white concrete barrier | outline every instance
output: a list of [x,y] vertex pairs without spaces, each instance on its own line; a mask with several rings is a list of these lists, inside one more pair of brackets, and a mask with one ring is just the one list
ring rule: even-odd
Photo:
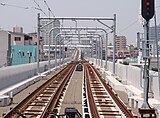
[[[8,67],[2,68],[0,68],[0,106],[4,106],[9,105],[12,101],[11,102],[11,97],[12,97],[24,89],[36,82],[43,78],[43,76],[47,75],[49,72],[54,70],[54,68],[53,68],[50,70],[46,71],[46,64],[49,62],[40,62],[40,72],[44,72],[36,76],[36,63],[26,64],[15,66]],[[54,65],[54,61],[51,61],[51,67],[55,66]],[[67,62],[70,60],[66,59],[66,63]]]
[[[143,70],[142,68],[130,65],[125,65],[117,63],[115,65],[115,73],[121,80],[122,78],[122,83],[128,85],[132,85],[132,87],[134,87],[140,91],[144,92],[143,91],[144,82],[143,77]],[[160,81],[157,76],[158,76],[157,72],[150,71],[150,82],[149,89],[150,87],[150,92],[152,92],[152,98],[157,100],[160,101],[160,86],[159,88],[160,84],[159,81]],[[113,62],[109,62],[108,60],[107,65],[107,70],[112,73],[113,71]],[[96,64],[96,59],[90,58],[87,59],[92,63],[94,63],[95,66]],[[103,59],[103,66],[105,65],[105,61]],[[132,92],[134,93],[134,91],[129,91]],[[137,92],[140,93],[142,92]],[[140,97],[142,97],[141,95]]]

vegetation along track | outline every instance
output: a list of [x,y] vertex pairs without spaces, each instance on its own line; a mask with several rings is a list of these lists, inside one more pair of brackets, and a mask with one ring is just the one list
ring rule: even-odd
[[4,118],[29,118],[33,117],[44,118],[48,118],[52,116],[50,115],[54,115],[55,112],[56,114],[56,108],[58,104],[59,100],[59,99],[62,95],[63,91],[73,72],[77,64],[77,62],[73,62],[67,65],[67,66],[45,83],[32,93],[20,103],[8,113]]

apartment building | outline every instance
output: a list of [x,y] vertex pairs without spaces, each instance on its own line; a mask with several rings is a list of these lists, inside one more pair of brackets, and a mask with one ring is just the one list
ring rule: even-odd
[[125,36],[116,36],[116,41],[115,39],[116,45],[116,52],[122,50],[126,50],[126,44],[127,40]]
[[[18,53],[13,53],[12,47],[14,46],[14,52],[16,52],[16,50],[20,52],[20,50],[22,54],[25,53],[23,54],[27,53],[26,54],[29,52],[24,52],[27,50],[24,48],[29,48],[24,46],[33,46],[37,45],[38,38],[37,40],[36,36],[31,35],[23,33],[23,28],[19,28],[17,27],[12,29],[14,30],[12,31],[8,31],[0,30],[0,67],[7,66],[13,65],[12,64],[13,58],[15,58],[18,56]],[[26,56],[22,56],[22,59],[25,59]],[[42,43],[40,43],[40,48],[43,47],[42,45],[41,47]],[[36,54],[36,52],[32,53],[35,54]],[[39,40],[40,42],[42,41],[40,40]],[[22,47],[23,45],[23,49]],[[41,55],[40,57],[42,57]],[[17,59],[13,59],[15,60]],[[22,49],[19,49],[20,48]]]

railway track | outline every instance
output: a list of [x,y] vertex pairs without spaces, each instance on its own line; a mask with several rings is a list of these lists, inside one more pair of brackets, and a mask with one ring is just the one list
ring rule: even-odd
[[56,116],[57,109],[56,108],[58,105],[59,100],[61,97],[65,88],[65,87],[69,81],[70,78],[77,64],[76,62],[72,63],[71,63],[58,73],[55,75],[49,80],[32,93],[20,103],[7,114],[4,118],[29,118],[33,117],[40,118],[47,118],[53,116],[51,115]]
[[[85,82],[88,105],[88,108],[91,114],[86,117],[89,118],[91,117],[96,118],[126,118],[126,117],[130,118],[134,118],[130,111],[127,108],[123,103],[116,95],[108,85],[107,86],[105,82],[101,77],[101,76],[96,69],[91,66],[87,61],[84,60],[80,62],[79,61],[75,61],[69,64],[63,69],[58,73],[32,93],[14,108],[3,118],[50,118],[54,117],[56,118],[61,116],[65,116],[67,114],[63,114],[59,115],[59,109],[61,108],[63,101],[64,94],[69,85],[69,82],[74,71],[74,70],[79,71],[84,71],[85,77],[84,75]],[[78,118],[82,118],[83,114],[78,114]]]
[[118,97],[106,83],[105,80],[103,80],[101,76],[96,69],[92,67],[88,62],[86,65],[85,63],[85,72],[86,86],[88,97],[89,106],[91,114],[92,117],[97,118],[134,118],[134,116],[132,114]]

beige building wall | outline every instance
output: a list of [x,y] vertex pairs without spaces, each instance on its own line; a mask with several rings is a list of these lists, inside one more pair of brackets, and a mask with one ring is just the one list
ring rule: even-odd
[[23,34],[13,33],[11,31],[11,45],[25,45],[24,36]]
[[[43,51],[44,40],[42,38],[40,39],[39,40],[39,47],[40,51],[39,56],[40,54],[40,60],[43,60],[44,56]],[[30,45],[37,45],[38,37],[37,39],[37,34],[35,33],[30,33],[29,36],[32,37],[31,42],[30,40]]]
[[0,31],[0,67],[7,66],[7,56],[8,46],[9,42],[8,41],[9,37],[9,33],[6,31]]
[[13,32],[19,33],[23,33],[23,28],[18,26],[14,26],[16,27],[13,27]]

